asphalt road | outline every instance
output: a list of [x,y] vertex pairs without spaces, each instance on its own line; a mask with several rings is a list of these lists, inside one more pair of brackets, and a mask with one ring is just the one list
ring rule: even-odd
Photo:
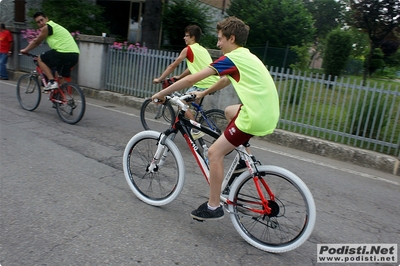
[[[15,82],[0,81],[0,222],[0,262],[1,266],[20,265],[317,265],[317,244],[327,243],[332,244],[353,243],[357,244],[400,243],[400,181],[398,176],[392,175],[271,144],[263,141],[254,141],[252,152],[265,163],[287,168],[302,178],[312,191],[317,207],[317,222],[313,233],[308,241],[296,250],[282,254],[272,254],[258,250],[245,242],[235,230],[228,216],[219,221],[199,223],[191,219],[190,212],[207,199],[208,188],[180,136],[176,141],[185,159],[187,178],[183,191],[177,200],[164,207],[152,207],[138,200],[130,190],[125,180],[122,168],[122,156],[125,145],[134,134],[142,130],[138,110],[88,98],[86,114],[77,125],[68,125],[61,121],[51,103],[43,96],[41,104],[35,112],[27,112],[20,108],[15,95]],[[159,125],[160,131],[165,126]]]

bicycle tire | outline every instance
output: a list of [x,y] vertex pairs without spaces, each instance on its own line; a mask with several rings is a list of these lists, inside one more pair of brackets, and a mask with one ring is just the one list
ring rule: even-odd
[[182,190],[184,183],[185,175],[185,165],[180,151],[170,138],[166,138],[165,145],[168,153],[163,164],[158,166],[157,170],[152,173],[148,172],[148,167],[153,160],[154,155],[157,149],[160,133],[152,130],[146,130],[137,134],[130,139],[125,148],[123,156],[123,167],[125,178],[132,192],[141,200],[149,205],[158,206],[166,205],[176,199]]
[[85,111],[86,105],[85,98],[84,94],[82,90],[77,84],[69,83],[65,83],[60,86],[60,90],[64,93],[62,94],[59,92],[55,91],[55,99],[57,100],[56,105],[56,109],[59,116],[61,120],[69,124],[75,124],[79,122],[83,118]]
[[[226,119],[224,111],[223,111],[219,109],[211,109],[204,112],[204,116],[200,116],[199,121],[199,123],[203,126],[209,127],[210,128],[222,135],[228,124],[228,122]],[[216,139],[208,135],[204,135],[202,138],[208,145],[209,147],[215,140]],[[205,115],[206,119],[204,117]]]
[[19,103],[22,108],[28,111],[32,111],[36,109],[39,105],[41,100],[41,88],[38,80],[38,76],[30,74],[24,74],[18,79],[16,91],[17,98]]
[[[257,208],[257,203],[260,204],[260,200],[252,177],[248,171],[241,174],[233,183],[229,194],[229,198],[233,203],[233,205],[228,205],[231,220],[235,228],[244,240],[258,249],[274,253],[280,253],[292,250],[300,246],[308,239],[312,232],[315,224],[316,216],[316,209],[314,200],[310,191],[302,180],[297,176],[288,170],[274,166],[267,166],[263,165],[258,167],[261,176],[268,184],[275,196],[275,203],[268,204],[274,211],[271,217],[260,214],[244,208],[239,205],[242,203]],[[264,191],[264,196],[268,198],[268,194]],[[258,205],[259,210],[262,206]]]
[[145,130],[149,130],[153,129],[150,126],[150,121],[159,121],[163,122],[165,121],[168,125],[172,125],[174,123],[176,115],[174,109],[170,103],[167,103],[162,105],[153,103],[151,99],[146,99],[143,103],[141,107],[140,113],[140,117],[142,125]]

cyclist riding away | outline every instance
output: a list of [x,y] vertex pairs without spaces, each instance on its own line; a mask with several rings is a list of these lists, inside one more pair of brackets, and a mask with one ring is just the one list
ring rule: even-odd
[[42,12],[38,12],[33,15],[33,17],[40,29],[40,33],[38,37],[33,40],[28,46],[20,51],[21,53],[25,54],[39,45],[40,45],[45,39],[52,50],[47,51],[41,54],[38,59],[39,65],[49,80],[48,85],[43,89],[46,91],[52,90],[58,88],[58,84],[55,80],[52,70],[56,70],[61,77],[70,77],[71,68],[77,64],[80,52],[77,44],[69,31],[60,25],[48,19],[46,15]]
[[[173,77],[176,81],[190,74],[194,74],[198,72],[209,65],[212,61],[211,57],[208,51],[202,46],[198,43],[200,40],[202,33],[201,29],[196,25],[190,25],[185,28],[185,32],[184,41],[187,46],[181,51],[180,55],[176,58],[174,62],[169,65],[161,75],[153,80],[153,83],[159,83],[163,81],[167,76],[171,74],[178,65],[186,58],[187,69],[182,73],[178,76]],[[187,91],[186,93],[196,91],[203,91],[218,81],[219,77],[217,76],[210,76],[193,84]],[[192,130],[192,135],[194,139],[199,138],[205,134],[199,131]],[[186,117],[193,120],[195,119],[193,113],[189,109],[185,114]]]
[[273,132],[279,119],[279,103],[278,94],[273,80],[264,64],[244,46],[248,37],[249,27],[242,21],[235,17],[228,17],[217,24],[218,40],[217,45],[222,51],[224,55],[199,72],[185,77],[163,90],[153,95],[151,99],[158,99],[165,102],[165,96],[173,92],[186,88],[207,77],[214,75],[223,76],[215,85],[202,92],[194,92],[196,96],[201,97],[232,84],[242,104],[229,106],[225,109],[226,118],[231,121],[224,132],[210,147],[208,152],[210,172],[210,193],[208,202],[203,203],[199,208],[190,213],[193,218],[199,221],[221,219],[224,214],[220,201],[221,187],[224,175],[224,156],[238,146],[245,143],[253,136],[263,136]]

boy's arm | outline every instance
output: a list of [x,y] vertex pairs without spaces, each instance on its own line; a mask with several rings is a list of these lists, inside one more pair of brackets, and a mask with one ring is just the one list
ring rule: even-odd
[[229,85],[231,82],[228,78],[227,76],[223,76],[214,84],[207,89],[199,93],[203,94],[203,96],[199,95],[202,97],[203,97],[209,94],[222,89]]
[[207,67],[202,70],[194,74],[189,75],[179,80],[168,87],[155,94],[152,96],[152,100],[157,99],[162,101],[163,103],[165,100],[165,96],[170,94],[173,92],[181,90],[192,86],[197,82],[212,75],[216,74],[216,72],[213,68]]
[[154,83],[159,83],[172,73],[177,66],[186,58],[187,54],[187,48],[184,48],[181,52],[179,56],[177,57],[173,63],[171,63],[159,77],[154,79],[153,82]]
[[21,50],[19,51],[22,53],[27,53],[31,50],[35,48],[40,45],[43,41],[44,40],[47,38],[48,34],[48,29],[47,24],[46,26],[42,27],[39,35],[33,41],[28,44],[28,46]]
[[174,78],[178,80],[179,79],[181,79],[191,74],[191,73],[188,68],[186,70],[178,76],[174,76]]

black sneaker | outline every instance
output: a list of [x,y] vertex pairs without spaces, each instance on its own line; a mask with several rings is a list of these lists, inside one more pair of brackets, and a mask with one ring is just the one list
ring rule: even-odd
[[213,210],[208,209],[208,202],[206,202],[201,205],[195,210],[191,212],[191,217],[196,220],[201,221],[201,222],[207,220],[217,220],[222,219],[224,215],[224,212],[221,205],[217,209]]

